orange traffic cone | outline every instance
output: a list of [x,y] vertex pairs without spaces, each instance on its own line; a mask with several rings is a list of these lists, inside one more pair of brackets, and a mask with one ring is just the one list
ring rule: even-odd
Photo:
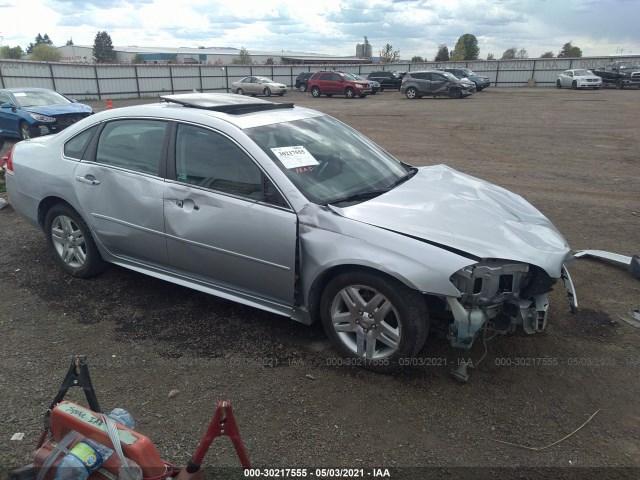
[[107,109],[112,109],[113,107],[112,100],[110,99],[106,99],[105,101]]

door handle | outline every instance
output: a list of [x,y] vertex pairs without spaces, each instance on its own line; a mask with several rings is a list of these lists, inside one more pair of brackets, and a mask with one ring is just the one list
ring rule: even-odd
[[76,176],[75,179],[80,182],[85,184],[92,185],[98,185],[101,183],[91,175],[87,175],[83,177],[81,176]]
[[200,208],[193,200],[189,199],[183,199],[185,200],[177,199],[171,199],[170,201],[174,203],[179,208],[183,208],[187,211],[196,210],[196,211],[200,209]]

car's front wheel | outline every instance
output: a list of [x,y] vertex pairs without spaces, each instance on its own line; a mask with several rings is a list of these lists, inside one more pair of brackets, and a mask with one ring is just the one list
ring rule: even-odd
[[316,86],[315,86],[311,88],[311,92],[312,96],[316,98],[320,97],[321,93],[320,89]]
[[271,96],[271,91],[268,87],[263,90],[263,94],[268,97]]
[[22,140],[30,139],[32,136],[31,129],[29,125],[26,122],[22,121],[19,126],[19,130],[20,136]]
[[300,92],[304,92],[303,93],[307,91],[307,85],[305,84],[300,84],[299,89]]
[[408,99],[415,99],[418,97],[416,88],[411,87],[407,89],[405,94]]
[[236,93],[239,95],[244,95],[244,90],[242,88],[238,88]]
[[450,98],[457,99],[459,99],[463,97],[461,90],[457,88],[453,88],[455,89],[451,89],[449,93]]
[[57,204],[48,211],[45,220],[45,229],[48,245],[54,255],[55,260],[66,272],[75,277],[86,278],[93,276],[103,271],[106,265],[97,248],[87,225],[77,212],[69,206],[64,204]]
[[556,87],[559,89],[563,88],[562,87],[562,84],[560,80],[558,79],[556,83]]
[[574,80],[572,83],[572,87],[573,89],[577,89],[578,88],[577,81]]
[[345,97],[349,99],[353,99],[355,97],[355,93],[353,89],[351,88],[346,88],[345,91]]
[[426,304],[421,294],[393,278],[367,271],[353,271],[340,274],[331,280],[324,290],[321,301],[321,319],[325,332],[338,352],[342,355],[353,360],[353,364],[360,365],[368,369],[382,372],[391,370],[402,364],[401,359],[408,359],[417,354],[424,344],[428,331],[428,314]]

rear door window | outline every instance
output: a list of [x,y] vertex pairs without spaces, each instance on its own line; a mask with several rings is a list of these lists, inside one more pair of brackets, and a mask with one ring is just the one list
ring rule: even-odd
[[75,159],[82,159],[85,151],[91,139],[97,128],[97,126],[94,126],[80,133],[67,142],[64,147],[64,156]]

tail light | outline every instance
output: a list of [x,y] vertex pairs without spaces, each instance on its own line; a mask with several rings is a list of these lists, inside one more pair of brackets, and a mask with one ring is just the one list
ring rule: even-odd
[[2,162],[0,162],[6,165],[6,168],[7,172],[13,174],[13,152],[15,148],[15,144],[8,153],[8,154],[3,157],[2,158]]

